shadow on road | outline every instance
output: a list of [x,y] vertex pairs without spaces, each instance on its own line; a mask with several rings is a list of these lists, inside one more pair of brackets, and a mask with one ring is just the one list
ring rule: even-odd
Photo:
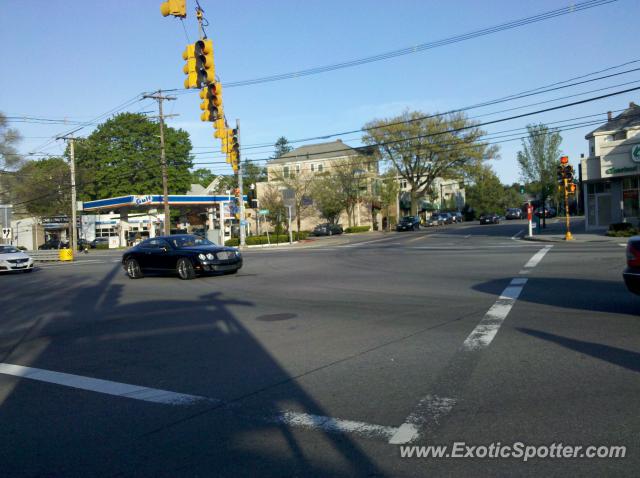
[[[633,315],[640,315],[640,299],[628,292],[621,277],[620,281],[608,281],[593,279],[585,279],[546,277],[529,277],[523,292],[518,298],[518,302],[528,302],[549,306],[588,311]],[[512,277],[484,282],[474,286],[475,290],[494,295],[499,294],[509,282]]]
[[[349,437],[316,431],[310,432],[248,418],[288,408],[320,416],[327,415],[320,404],[301,387],[229,310],[234,307],[254,307],[255,303],[210,290],[213,283],[199,280],[184,282],[173,278],[132,281],[124,277],[118,264],[101,277],[60,275],[61,283],[51,284],[49,275],[34,276],[28,286],[7,287],[0,299],[0,306],[11,312],[0,317],[0,356],[4,362],[214,398],[225,402],[187,407],[180,407],[133,400],[23,379],[0,376],[0,427],[5,437],[0,443],[4,476],[382,476],[374,463]],[[23,294],[29,293],[27,308]],[[179,299],[182,294],[196,299]],[[276,321],[268,324],[277,329]]]
[[622,367],[636,372],[640,372],[640,355],[639,353],[626,350],[601,344],[573,339],[549,333],[531,329],[517,327],[516,330],[537,338],[555,343],[564,347]]

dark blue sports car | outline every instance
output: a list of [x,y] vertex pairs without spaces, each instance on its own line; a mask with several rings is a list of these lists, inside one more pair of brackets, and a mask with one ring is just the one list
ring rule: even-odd
[[189,280],[195,278],[199,274],[211,273],[232,274],[238,271],[242,266],[243,260],[240,252],[234,248],[218,246],[206,239],[193,235],[186,234],[155,237],[144,241],[124,253],[122,260],[123,267],[129,277],[133,279],[143,278],[145,272],[176,273],[182,280]]

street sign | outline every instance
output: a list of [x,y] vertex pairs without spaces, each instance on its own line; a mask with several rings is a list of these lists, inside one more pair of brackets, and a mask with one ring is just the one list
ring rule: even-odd
[[5,239],[10,239],[12,234],[12,229],[10,228],[2,228],[2,238]]
[[264,215],[269,214],[269,210],[267,209],[262,209],[258,211],[259,214]]
[[631,157],[632,161],[636,162],[636,163],[640,162],[640,145],[636,145],[636,146],[632,148],[631,153]]

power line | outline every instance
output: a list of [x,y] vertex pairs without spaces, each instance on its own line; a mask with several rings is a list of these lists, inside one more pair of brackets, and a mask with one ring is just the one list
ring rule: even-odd
[[[590,0],[549,11],[481,29],[435,41],[420,44],[352,60],[290,72],[225,83],[223,84],[224,88],[231,88],[303,77],[390,59],[420,52],[496,33],[565,15],[597,7],[616,2],[618,0]],[[179,89],[169,89],[166,91],[178,91]]]

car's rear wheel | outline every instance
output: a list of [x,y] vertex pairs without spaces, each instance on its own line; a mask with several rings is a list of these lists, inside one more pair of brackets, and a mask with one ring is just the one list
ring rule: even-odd
[[138,279],[143,277],[143,274],[139,264],[136,259],[128,259],[126,263],[126,271],[129,278],[134,279]]
[[177,263],[177,272],[179,276],[182,280],[189,280],[194,279],[196,275],[194,267],[192,263],[189,259],[184,258],[180,258]]

